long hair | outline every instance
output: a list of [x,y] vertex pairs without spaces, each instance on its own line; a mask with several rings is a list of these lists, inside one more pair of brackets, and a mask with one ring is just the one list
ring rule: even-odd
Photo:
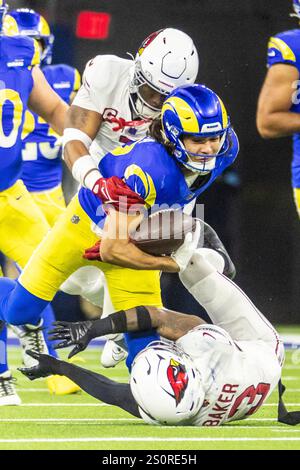
[[156,118],[152,122],[148,132],[148,135],[157,141],[157,142],[163,144],[166,149],[170,155],[173,155],[175,148],[175,144],[172,143],[167,140],[164,134],[162,126],[161,119],[160,118]]

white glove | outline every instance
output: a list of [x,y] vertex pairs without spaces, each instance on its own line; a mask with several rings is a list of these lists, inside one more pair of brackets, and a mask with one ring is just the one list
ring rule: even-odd
[[186,268],[193,254],[197,247],[200,238],[201,230],[201,226],[199,221],[196,221],[196,227],[194,232],[190,232],[186,234],[184,242],[171,256],[180,268],[180,273],[182,273]]

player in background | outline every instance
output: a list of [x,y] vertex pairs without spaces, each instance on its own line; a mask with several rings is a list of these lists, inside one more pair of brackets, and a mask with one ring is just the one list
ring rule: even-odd
[[[192,240],[187,239],[175,257],[156,257],[145,254],[130,241],[129,229],[140,222],[142,215],[111,210],[107,213],[97,193],[83,187],[73,199],[65,212],[37,249],[18,280],[0,279],[0,314],[2,319],[12,324],[19,324],[24,321],[34,324],[38,323],[42,311],[52,299],[63,282],[80,267],[92,265],[92,261],[85,260],[82,256],[87,246],[93,246],[102,232],[100,248],[101,260],[97,264],[105,275],[107,296],[104,309],[107,313],[143,304],[162,307],[159,271],[178,272],[184,269],[191,255],[189,248],[197,245],[199,234],[198,227]],[[184,206],[207,189],[224,170],[234,162],[239,150],[238,141],[232,127],[223,101],[211,90],[199,84],[176,89],[164,102],[160,120],[154,121],[152,131],[156,138],[146,138],[132,145],[117,148],[101,159],[97,169],[93,169],[99,186],[106,186],[106,202],[112,202],[109,192],[111,182],[116,177],[123,180],[124,192],[149,211],[153,206],[156,211],[161,204]],[[134,356],[134,344],[143,344],[143,338],[128,338],[127,342],[133,346],[128,362],[129,367]],[[96,230],[91,229],[92,221]]]
[[[35,201],[42,210],[51,226],[53,226],[59,216],[66,207],[62,187],[61,137],[44,120],[34,113],[27,111],[30,115],[27,122],[28,127],[24,129],[24,136],[22,150],[23,165],[22,174],[22,180]],[[27,9],[18,9],[9,12],[5,17],[4,26],[4,33],[9,36],[21,35],[31,37],[39,42],[41,53],[41,68],[49,84],[60,97],[68,104],[72,102],[81,84],[80,74],[77,69],[65,64],[58,64],[52,65],[52,52],[54,41],[54,37],[47,22],[43,16],[33,10]]]
[[154,328],[162,338],[141,350],[134,360],[129,384],[121,384],[95,373],[55,359],[49,356],[32,353],[33,357],[39,361],[39,366],[30,370],[22,369],[23,373],[32,380],[54,373],[64,374],[76,382],[83,390],[102,401],[119,407],[150,424],[204,426],[218,426],[228,422],[243,419],[255,413],[270,395],[280,379],[284,355],[283,344],[274,328],[238,286],[220,273],[216,266],[225,262],[215,251],[210,263],[202,247],[194,252],[187,267],[180,275],[180,279],[199,304],[205,308],[213,323],[208,325],[198,317],[150,307],[139,307],[115,313],[106,318],[90,322],[73,323],[59,322],[53,332],[54,338],[60,342],[59,347],[74,346],[71,355],[86,348],[93,337],[114,332],[146,331]]
[[[3,20],[7,11],[8,7],[4,0],[0,0],[0,69],[1,73],[0,100],[0,146],[1,150],[0,169],[0,250],[7,256],[16,262],[21,268],[25,266],[35,248],[43,238],[49,229],[49,225],[43,213],[37,206],[21,180],[22,168],[22,159],[21,154],[22,146],[23,128],[27,126],[27,119],[26,110],[28,105],[30,109],[44,118],[58,133],[62,134],[65,116],[68,107],[50,87],[38,66],[40,62],[40,53],[38,43],[28,37],[8,37],[4,35],[2,30]],[[7,367],[6,358],[1,358],[0,373],[1,404],[18,404],[20,400],[14,389],[11,374]],[[22,327],[27,335],[28,344],[34,345],[40,350],[47,350],[42,333],[42,322],[35,325],[29,325]],[[1,328],[0,341],[6,343],[6,329]]]
[[[300,66],[300,28],[291,30],[280,33],[275,36],[270,38],[268,46],[268,56],[267,60],[268,70],[259,98],[257,113],[257,127],[260,134],[263,138],[269,139],[292,135],[293,137],[293,155],[291,168],[292,174],[292,184],[297,211],[300,217],[300,103],[299,96],[300,84],[299,80]],[[300,0],[293,0],[294,16],[300,20]]]
[[[66,208],[62,187],[62,162],[61,157],[62,147],[61,138],[49,125],[44,119],[27,109],[26,113],[27,117],[24,125],[22,152],[23,165],[21,178],[32,197],[45,216],[50,226],[53,226],[60,215]],[[41,60],[41,68],[51,88],[68,104],[72,102],[80,86],[80,75],[77,69],[65,64],[51,65],[54,37],[47,22],[43,16],[31,9],[18,9],[9,12],[5,17],[3,28],[4,33],[8,36],[26,36],[35,39],[40,46]],[[78,387],[60,377],[51,377],[47,382],[50,391],[59,394],[66,394],[78,391]],[[43,327],[48,349],[53,356],[57,355],[51,343],[47,341],[48,336],[46,332],[55,319],[53,310],[50,306],[43,314]],[[14,328],[15,333],[19,336],[21,343],[23,342],[24,331]]]

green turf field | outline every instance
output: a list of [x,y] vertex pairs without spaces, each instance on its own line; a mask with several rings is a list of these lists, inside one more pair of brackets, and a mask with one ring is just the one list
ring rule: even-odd
[[[276,420],[277,410],[277,393],[273,393],[265,406],[250,419],[230,424],[219,428],[165,427],[148,426],[115,407],[104,405],[84,393],[63,397],[49,396],[44,380],[30,382],[14,369],[20,365],[20,349],[10,347],[10,363],[17,381],[17,387],[24,404],[19,407],[0,407],[0,449],[103,449],[108,450],[121,449],[125,450],[134,449],[154,450],[163,449],[177,450],[198,449],[300,449],[300,425],[294,427],[278,424]],[[283,380],[288,389],[285,395],[286,405],[291,409],[300,409],[300,350],[287,351]],[[85,366],[100,371],[99,352],[92,348],[81,355],[86,361]],[[126,381],[128,376],[124,365],[103,373],[118,380]],[[294,330],[289,328],[287,332],[294,334]]]

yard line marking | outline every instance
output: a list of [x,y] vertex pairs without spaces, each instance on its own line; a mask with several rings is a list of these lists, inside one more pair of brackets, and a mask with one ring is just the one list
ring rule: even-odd
[[[41,422],[44,423],[53,423],[78,422],[82,423],[107,422],[134,422],[143,423],[142,419],[134,418],[43,418],[12,418],[10,419],[0,419],[0,423],[28,423],[26,422],[35,423]],[[285,427],[281,425],[277,425],[269,427],[265,426],[243,425],[242,426],[236,425],[228,425],[217,428],[220,430],[227,429],[255,429],[275,430],[279,430]],[[166,429],[171,428],[178,429],[178,426],[161,426],[156,429]],[[197,428],[194,426],[184,426],[187,428],[195,429]],[[205,429],[205,427],[200,427],[196,429]],[[294,430],[300,432],[300,428],[299,430]]]
[[18,406],[23,407],[103,407],[107,407],[114,406],[109,404],[101,403],[71,403],[43,403],[29,403],[27,404],[22,404]]
[[285,381],[297,381],[297,380],[299,381],[300,380],[299,376],[283,376],[282,379],[283,383]]
[[[262,405],[264,407],[277,407],[278,405],[278,403],[267,403]],[[285,403],[286,406],[300,406],[300,403]]]
[[114,437],[92,438],[45,438],[23,439],[0,439],[0,443],[64,443],[96,442],[251,442],[264,441],[262,442],[271,441],[269,442],[278,441],[300,441],[300,437],[281,437],[275,438],[238,438],[194,438],[159,438],[155,437],[135,438]]
[[0,423],[10,423],[33,422],[56,422],[54,423],[61,422],[119,422],[117,421],[124,422],[142,422],[142,420],[137,418],[43,418],[12,418],[10,419],[0,419]]

